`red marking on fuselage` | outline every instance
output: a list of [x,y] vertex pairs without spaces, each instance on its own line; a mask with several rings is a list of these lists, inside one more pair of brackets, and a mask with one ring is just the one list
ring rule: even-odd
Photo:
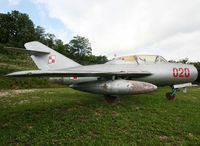
[[185,78],[183,77],[188,78],[190,76],[190,72],[189,68],[178,68],[174,67],[173,70],[173,77],[178,78],[176,77]]
[[78,77],[70,77],[69,80],[78,80]]
[[184,71],[185,69],[185,77],[189,77],[190,76],[190,72],[189,68],[185,68]]
[[179,77],[182,77],[183,79],[184,75],[184,69],[183,68],[179,68],[179,73],[180,71]]

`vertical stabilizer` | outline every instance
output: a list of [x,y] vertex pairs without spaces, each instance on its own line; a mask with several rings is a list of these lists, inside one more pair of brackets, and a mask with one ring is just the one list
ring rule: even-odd
[[39,53],[31,55],[31,57],[37,66],[40,70],[57,70],[65,68],[69,68],[74,67],[81,66],[81,65],[72,60],[61,54],[50,48],[39,42],[35,41],[31,42],[29,42],[24,45],[27,50],[37,51],[46,52],[50,52],[47,54],[39,54]]

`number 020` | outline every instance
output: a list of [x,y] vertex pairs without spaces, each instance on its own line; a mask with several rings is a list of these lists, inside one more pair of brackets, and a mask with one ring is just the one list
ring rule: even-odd
[[173,68],[173,76],[175,77],[179,77],[183,78],[184,77],[188,78],[190,76],[190,72],[189,68]]

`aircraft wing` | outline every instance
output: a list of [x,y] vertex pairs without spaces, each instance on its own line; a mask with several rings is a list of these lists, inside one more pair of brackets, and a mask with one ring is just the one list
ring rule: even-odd
[[79,71],[78,70],[74,71],[70,70],[64,71],[53,71],[35,70],[29,70],[27,71],[21,71],[12,73],[5,75],[8,77],[33,77],[37,76],[46,77],[44,76],[51,77],[70,77],[74,76],[81,77],[106,77],[115,75],[116,76],[122,76],[137,77],[141,77],[151,75],[151,73],[146,71],[130,71],[124,72],[126,71],[120,72],[110,72],[92,71],[87,71],[83,70]]

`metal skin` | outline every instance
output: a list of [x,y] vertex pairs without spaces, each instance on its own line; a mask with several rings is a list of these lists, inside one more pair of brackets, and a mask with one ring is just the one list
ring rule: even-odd
[[86,82],[97,81],[97,77],[74,77],[76,78],[72,77],[50,77],[49,79],[51,83],[54,83],[64,85],[68,85],[81,83]]
[[[120,64],[108,63],[99,65],[95,65],[85,66],[78,67],[78,70],[82,70],[93,71],[109,70],[115,72],[126,72],[138,70],[144,70],[152,73],[151,74],[151,75],[140,77],[135,77],[127,75],[126,77],[120,77],[118,78],[123,78],[128,80],[141,81],[151,83],[157,86],[170,86],[178,84],[188,83],[192,82],[196,80],[198,75],[197,69],[192,65],[177,63],[160,62],[156,63],[149,62],[142,64],[126,64],[126,61],[124,61],[124,64]],[[92,77],[93,78],[83,77],[79,77],[78,80],[70,80],[70,78],[65,77],[61,79],[64,80],[63,84],[69,84],[85,82],[85,80],[87,80],[86,82],[91,81],[98,80],[98,78]],[[188,77],[174,77],[173,74],[173,69],[175,68],[188,68],[190,71],[190,76]],[[76,68],[72,68],[74,69],[67,69],[70,70],[76,70]],[[107,79],[112,78],[112,75],[111,77],[107,77]],[[51,82],[52,80],[57,78],[55,78],[51,78]]]
[[[26,50],[17,48],[8,48],[11,50],[30,54],[33,60],[40,70],[35,70],[15,72],[7,75],[9,77],[28,77],[49,76],[51,82],[61,84],[65,84],[70,85],[70,87],[78,90],[100,94],[109,95],[135,94],[142,93],[146,93],[154,91],[159,86],[171,86],[179,84],[189,83],[195,81],[198,75],[197,69],[192,65],[177,63],[170,63],[165,61],[165,59],[158,55],[155,60],[146,61],[146,58],[141,59],[139,54],[133,57],[138,58],[133,61],[128,60],[123,60],[123,58],[119,58],[108,62],[104,64],[96,65],[83,66],[66,57],[52,49],[44,45],[39,42],[34,41],[25,44]],[[167,93],[166,95],[168,99],[174,99],[176,91],[176,87],[172,92]],[[181,87],[188,87],[186,85],[181,85]]]
[[112,95],[121,95],[132,94],[136,94],[147,93],[152,92],[157,89],[157,86],[154,85],[149,83],[137,81],[124,80],[120,79],[118,80],[111,81],[113,80],[107,81],[96,81],[84,83],[76,84],[71,85],[70,87],[74,89],[84,91],[93,93],[97,94]]

